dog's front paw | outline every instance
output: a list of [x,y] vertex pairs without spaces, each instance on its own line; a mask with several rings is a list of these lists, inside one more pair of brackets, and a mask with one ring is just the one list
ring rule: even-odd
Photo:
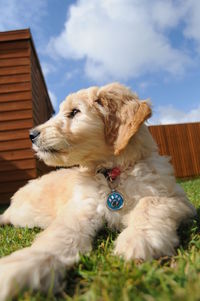
[[12,297],[16,292],[17,286],[14,284],[16,284],[13,278],[13,273],[12,269],[10,270],[9,271],[10,266],[5,265],[7,264],[1,264],[0,262],[0,301],[5,301]]
[[29,260],[23,261],[22,259],[25,254],[26,253],[28,248],[21,250],[15,252],[8,256],[4,257],[0,259],[0,301],[2,301],[9,300],[19,292],[22,287],[24,287],[24,284],[28,282],[29,278],[27,273],[25,271],[29,269],[29,274],[33,273],[33,269],[29,268],[29,264],[31,262],[31,256],[29,256]]
[[158,258],[165,255],[170,256],[174,255],[175,252],[174,247],[176,247],[178,243],[178,238],[175,232],[163,233],[157,230],[148,229],[150,231],[144,230],[139,230],[129,227],[128,227],[119,235],[116,241],[115,246],[115,254],[121,256],[126,260],[135,259],[149,260],[154,258]]
[[139,231],[131,228],[127,228],[119,235],[115,243],[115,246],[114,253],[119,256],[122,256],[125,260],[138,259],[146,260],[151,259],[154,257],[154,252],[143,231]]

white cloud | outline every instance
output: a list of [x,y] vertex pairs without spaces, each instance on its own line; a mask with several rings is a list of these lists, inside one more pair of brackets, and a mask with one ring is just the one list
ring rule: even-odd
[[198,107],[187,112],[181,111],[183,110],[178,110],[178,109],[171,105],[167,105],[169,106],[160,106],[153,114],[153,116],[149,121],[150,124],[170,124],[183,123],[196,122],[200,122],[200,104]]
[[73,79],[79,75],[80,71],[79,69],[73,69],[72,71],[68,71],[65,75],[65,79],[68,81],[72,80]]
[[45,77],[50,74],[56,71],[56,70],[55,66],[50,63],[46,62],[41,62],[41,65],[43,73]]
[[152,19],[159,28],[163,29],[167,28],[171,28],[177,25],[180,19],[184,12],[184,7],[181,2],[183,1],[179,1],[179,3],[174,1],[169,0],[167,1],[153,1],[152,10]]
[[141,91],[145,91],[149,86],[156,85],[151,81],[143,81],[139,83],[139,88]]
[[51,102],[55,110],[57,108],[58,102],[56,95],[51,91],[49,89],[48,93],[51,100]]
[[191,60],[184,52],[173,47],[170,43],[168,36],[169,31],[176,27],[181,21],[186,22],[185,29],[185,35],[195,38],[195,34],[192,34],[192,29],[196,30],[196,22],[194,25],[189,21],[193,16],[191,12],[194,7],[198,7],[195,0],[190,0],[186,1],[182,0],[173,1],[153,0],[80,0],[71,7],[63,30],[58,37],[51,38],[48,47],[49,52],[66,59],[73,59],[78,60],[85,59],[85,72],[88,77],[94,80],[105,81],[109,79],[127,79],[133,77],[137,77],[147,72],[164,71],[177,75],[182,74]]
[[44,15],[46,14],[46,0],[33,0],[35,1],[27,0],[1,0],[0,3],[0,10],[1,14],[0,19],[0,31],[4,31],[9,30],[18,29],[26,27],[32,27],[39,30],[40,28],[39,23]]
[[199,48],[199,53],[200,51],[200,1],[198,0],[189,0],[191,1],[186,1],[187,9],[188,13],[188,17],[185,21],[187,25],[184,31],[185,36],[192,39],[196,41]]

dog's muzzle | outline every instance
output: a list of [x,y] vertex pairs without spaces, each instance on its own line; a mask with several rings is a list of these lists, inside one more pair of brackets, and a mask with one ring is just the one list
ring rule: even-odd
[[31,130],[29,135],[30,139],[31,140],[33,144],[36,143],[38,136],[39,138],[40,132],[34,129],[35,130]]

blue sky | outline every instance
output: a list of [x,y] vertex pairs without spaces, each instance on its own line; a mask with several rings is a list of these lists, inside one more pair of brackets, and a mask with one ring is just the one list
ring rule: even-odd
[[138,94],[141,99],[150,98],[152,102],[154,115],[150,122],[154,124],[176,123],[200,121],[200,0],[82,0],[78,1],[64,0],[0,0],[0,31],[25,28],[30,27],[32,33],[50,95],[56,111],[58,110],[59,103],[71,92],[94,85],[102,85],[114,81],[118,81],[128,86]]

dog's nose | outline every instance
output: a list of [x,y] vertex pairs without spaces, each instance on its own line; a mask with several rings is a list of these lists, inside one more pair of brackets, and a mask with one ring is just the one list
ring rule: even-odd
[[41,133],[37,130],[31,130],[29,135],[30,139],[32,142],[33,143],[37,142],[36,141],[36,139],[40,134]]

